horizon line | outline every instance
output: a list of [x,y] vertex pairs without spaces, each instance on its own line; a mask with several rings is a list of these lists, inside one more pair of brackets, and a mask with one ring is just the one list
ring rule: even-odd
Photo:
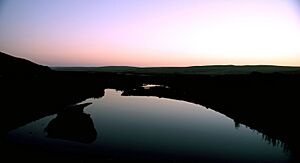
[[258,66],[275,67],[287,67],[296,68],[300,68],[300,66],[287,66],[283,65],[265,64],[244,64],[246,65],[240,64],[242,65],[236,64],[213,64],[211,65],[200,65],[182,66],[136,66],[122,65],[118,65],[100,66],[76,66],[78,65],[70,66],[49,66],[47,67],[54,68],[95,68],[112,67],[124,67],[141,68],[182,68],[199,67],[211,67],[224,66],[243,67],[253,67]]

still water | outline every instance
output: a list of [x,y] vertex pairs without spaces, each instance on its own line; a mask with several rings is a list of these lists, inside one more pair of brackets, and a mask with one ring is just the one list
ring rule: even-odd
[[282,146],[278,145],[273,145],[263,139],[263,135],[242,125],[236,126],[233,120],[217,112],[202,106],[182,101],[155,97],[135,96],[121,96],[122,92],[111,89],[105,89],[105,95],[101,98],[91,98],[80,103],[92,103],[84,108],[84,113],[90,114],[91,123],[88,127],[94,127],[97,133],[94,140],[87,143],[67,140],[67,138],[50,138],[45,130],[49,124],[57,115],[48,116],[19,128],[10,133],[10,137],[16,141],[25,142],[33,144],[43,144],[40,146],[54,145],[65,148],[63,150],[79,148],[86,151],[101,152],[106,151],[123,152],[145,154],[152,154],[170,157],[174,158],[178,157],[192,159],[215,159],[233,162],[286,162],[289,158],[289,152],[284,150]]

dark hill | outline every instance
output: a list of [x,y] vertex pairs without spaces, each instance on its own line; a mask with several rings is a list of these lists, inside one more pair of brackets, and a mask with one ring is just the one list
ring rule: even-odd
[[20,58],[14,57],[10,55],[0,52],[0,75],[22,75],[27,74],[25,75],[33,74],[37,74],[46,72],[50,72],[51,70],[49,67],[36,64],[30,61]]
[[52,67],[53,70],[61,71],[94,72],[104,72],[121,73],[144,74],[173,74],[178,75],[182,74],[191,75],[233,75],[250,74],[255,72],[268,74],[272,73],[295,74],[300,74],[300,67],[279,66],[265,65],[247,65],[243,66],[225,65],[216,65],[212,66],[203,66],[181,67],[138,67],[118,66],[96,67]]

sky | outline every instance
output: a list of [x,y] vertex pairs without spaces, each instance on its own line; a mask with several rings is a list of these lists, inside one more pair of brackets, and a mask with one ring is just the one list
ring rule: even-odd
[[143,66],[183,66],[206,65],[224,65],[228,64],[241,65],[273,65],[300,66],[300,0],[294,0],[0,0],[0,51],[19,57],[25,58],[43,65],[54,66],[103,66],[114,65]]

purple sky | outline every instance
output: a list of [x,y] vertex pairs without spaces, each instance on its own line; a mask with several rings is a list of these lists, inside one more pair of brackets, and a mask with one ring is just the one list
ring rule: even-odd
[[181,66],[227,64],[264,64],[300,66],[300,3],[296,0],[4,0],[0,1],[0,50],[18,57],[26,58],[41,64],[53,66],[93,66],[116,65],[149,66]]

